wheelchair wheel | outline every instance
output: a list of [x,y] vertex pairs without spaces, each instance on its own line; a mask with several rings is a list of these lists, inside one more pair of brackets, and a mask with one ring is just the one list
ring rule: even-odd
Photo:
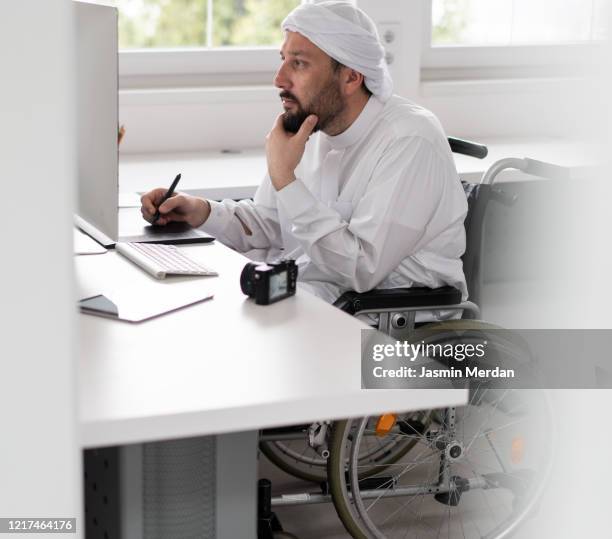
[[327,480],[326,465],[326,459],[308,444],[308,426],[299,426],[290,430],[291,434],[284,433],[279,439],[275,439],[278,433],[271,431],[263,431],[260,436],[259,449],[269,460],[279,468],[289,474],[304,480],[319,483]]
[[485,388],[472,389],[469,405],[459,408],[450,408],[435,414],[440,420],[431,424],[427,432],[420,434],[400,432],[391,436],[419,438],[411,453],[365,480],[360,480],[360,463],[357,457],[367,439],[372,421],[369,417],[334,423],[328,469],[330,489],[335,507],[345,527],[352,537],[359,539],[428,538],[504,538],[514,531],[529,514],[541,494],[551,467],[552,421],[546,392],[538,390],[494,390]]
[[[260,450],[274,464],[287,473],[304,480],[318,483],[327,481],[327,458],[324,458],[308,444],[307,427],[297,427],[292,431],[296,434],[292,436],[285,435],[282,439],[274,440],[274,433],[267,435],[265,430],[259,445]],[[392,436],[380,437],[374,433],[374,428],[373,424],[364,439],[359,457],[360,467],[359,474],[360,480],[379,472],[400,459],[417,444],[418,438]],[[431,413],[426,411],[408,413],[402,420],[410,422],[411,428],[424,432],[429,426],[431,422]]]

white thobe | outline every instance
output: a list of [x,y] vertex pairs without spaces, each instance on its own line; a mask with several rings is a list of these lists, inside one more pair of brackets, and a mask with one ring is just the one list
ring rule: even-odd
[[446,137],[436,117],[428,111],[396,95],[384,104],[372,96],[357,119],[341,134],[332,137],[320,132],[309,137],[302,160],[295,173],[297,179],[279,191],[275,190],[268,175],[255,193],[254,200],[211,202],[211,214],[202,228],[225,244],[258,260],[267,261],[280,256],[296,259],[299,270],[298,279],[301,286],[332,303],[346,290],[363,291],[415,286],[436,287],[450,285],[460,289],[465,300],[467,293],[461,258],[465,248],[464,220],[467,210],[466,200]]

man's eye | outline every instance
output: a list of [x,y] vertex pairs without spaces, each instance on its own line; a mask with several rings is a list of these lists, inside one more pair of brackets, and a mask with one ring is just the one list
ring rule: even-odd
[[299,60],[294,60],[293,63],[295,67],[303,67],[305,63]]

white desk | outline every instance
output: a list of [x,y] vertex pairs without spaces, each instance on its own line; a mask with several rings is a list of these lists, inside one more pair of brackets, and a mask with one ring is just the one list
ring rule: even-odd
[[[81,299],[117,287],[133,287],[149,298],[163,287],[202,287],[214,290],[215,298],[140,324],[132,324],[79,314],[79,410],[83,448],[118,446],[86,457],[88,520],[93,534],[103,525],[111,534],[130,539],[152,536],[174,537],[178,534],[219,539],[255,539],[256,509],[255,487],[257,430],[261,428],[382,412],[434,408],[465,404],[467,397],[465,390],[360,390],[360,330],[368,326],[305,292],[270,306],[257,306],[240,292],[239,275],[247,259],[219,244],[182,247],[220,273],[220,277],[154,279],[115,252],[75,257]],[[119,508],[109,516],[107,498],[121,499]],[[192,522],[180,517],[193,514]],[[174,439],[178,442],[147,443]]]
[[464,402],[464,391],[439,392],[432,390],[398,391],[360,390],[360,331],[366,325],[305,292],[270,306],[257,306],[240,292],[239,274],[247,259],[221,245],[184,246],[194,256],[219,271],[219,278],[174,278],[157,281],[114,252],[75,258],[81,297],[101,292],[111,286],[137,286],[150,295],[159,287],[210,287],[215,293],[215,299],[139,324],[131,324],[79,314],[80,416],[83,447],[96,447],[227,432],[243,431],[326,418],[336,418],[395,410],[440,407]]

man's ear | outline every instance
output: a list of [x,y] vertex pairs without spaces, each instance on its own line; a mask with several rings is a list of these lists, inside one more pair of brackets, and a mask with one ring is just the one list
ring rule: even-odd
[[359,91],[363,84],[364,79],[363,75],[355,70],[347,67],[344,75],[345,89],[346,95],[352,95]]

